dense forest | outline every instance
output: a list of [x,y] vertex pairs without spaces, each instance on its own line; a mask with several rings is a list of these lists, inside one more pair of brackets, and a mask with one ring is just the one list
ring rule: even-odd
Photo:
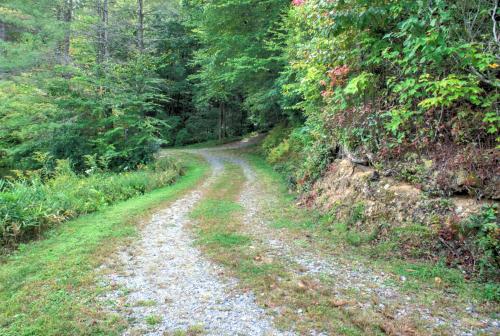
[[26,170],[40,168],[40,156],[52,159],[69,159],[73,168],[80,173],[89,168],[84,159],[90,157],[103,168],[115,170],[131,169],[149,161],[160,147],[186,144],[241,135],[256,130],[265,131],[279,125],[268,145],[271,160],[275,162],[299,162],[290,165],[291,181],[302,187],[317,178],[329,161],[337,155],[347,155],[360,162],[396,168],[400,177],[424,184],[434,192],[472,194],[480,198],[498,198],[498,92],[499,42],[497,4],[495,0],[463,1],[290,1],[282,0],[256,1],[106,1],[102,0],[19,1],[2,1],[0,70],[1,74],[1,165],[6,169]]
[[[205,254],[256,293],[258,306],[276,310],[279,321],[304,335],[316,328],[330,334],[360,335],[495,334],[499,331],[498,308],[491,307],[500,300],[500,224],[498,215],[500,195],[500,2],[491,0],[0,0],[0,299],[10,303],[0,310],[0,335],[5,326],[8,335],[118,334],[118,319],[99,321],[81,298],[100,302],[87,286],[100,259],[132,235],[131,225],[165,203],[171,216],[155,215],[173,227],[190,220],[197,223],[194,242],[178,231],[168,237],[168,228],[150,232],[143,246],[162,246],[162,241],[179,241],[177,266],[199,253],[183,249],[196,243]],[[404,312],[366,303],[359,312],[341,310],[352,305],[352,296],[331,298],[331,283],[379,288],[366,296],[408,308]],[[29,311],[32,288],[40,306],[68,311],[68,315]],[[306,269],[312,264],[331,270],[337,277],[325,285],[315,272]],[[395,283],[415,301],[390,301],[407,294],[388,295],[387,283]],[[278,253],[266,255],[272,249],[251,234],[277,241],[286,236]],[[449,315],[456,319],[448,330],[431,317]],[[279,233],[256,225],[263,213]],[[68,288],[67,301],[61,303],[50,295]],[[369,271],[350,272],[364,262],[382,274]],[[161,317],[142,316],[150,327],[161,324]],[[349,258],[333,265],[322,257]],[[200,150],[214,145],[226,154]],[[197,196],[182,196],[190,190],[204,190]],[[195,279],[213,279],[202,271]],[[454,317],[468,305],[467,316]],[[175,199],[185,202],[186,206],[167,203]],[[247,315],[263,323],[254,310]],[[367,286],[359,273],[374,281]],[[394,322],[409,317],[404,327]],[[377,311],[367,319],[365,309]],[[421,307],[436,309],[428,314]],[[151,309],[150,301],[140,301]]]

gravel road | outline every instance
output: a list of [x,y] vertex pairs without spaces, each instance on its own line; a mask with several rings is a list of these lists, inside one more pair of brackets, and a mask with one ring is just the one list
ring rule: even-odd
[[[293,335],[293,333],[279,331],[273,327],[272,319],[263,309],[256,305],[253,293],[249,291],[243,292],[237,289],[237,280],[222,276],[223,270],[203,256],[194,245],[194,239],[187,227],[189,220],[188,214],[202,197],[203,193],[223,170],[223,161],[229,158],[218,150],[197,150],[212,166],[212,175],[202,186],[154,215],[150,222],[143,227],[140,239],[132,245],[122,249],[116,257],[113,263],[102,267],[108,269],[107,281],[111,288],[116,288],[103,298],[115,302],[116,312],[126,317],[130,325],[123,335],[167,335],[183,332],[203,330],[203,335]],[[233,149],[238,146],[247,146],[252,142],[225,146]]]
[[[432,306],[423,306],[413,297],[400,291],[391,276],[352,261],[319,256],[287,239],[280,231],[270,228],[263,210],[274,203],[273,193],[256,178],[256,173],[250,165],[235,154],[238,149],[255,143],[259,138],[209,149],[189,150],[204,157],[211,165],[212,173],[203,185],[154,215],[141,231],[140,239],[119,251],[113,260],[105,265],[106,283],[113,289],[102,298],[113,302],[113,311],[125,317],[129,323],[124,335],[179,335],[183,332],[203,331],[203,335],[277,335],[296,335],[290,331],[280,331],[273,326],[273,317],[256,304],[254,293],[238,289],[238,280],[224,276],[224,270],[206,258],[194,245],[194,238],[189,229],[189,213],[202,197],[204,192],[222,172],[225,160],[242,166],[247,182],[239,200],[246,210],[245,221],[247,231],[268,248],[269,256],[300,266],[296,271],[313,277],[330,278],[332,295],[341,298],[355,290],[358,309],[382,316],[389,310],[394,314],[393,319],[412,318],[427,326],[428,334],[459,335],[494,335],[500,332],[498,320],[481,317],[472,309],[465,313],[465,321],[455,318],[459,315],[454,307],[447,307],[446,311],[436,312]],[[481,322],[481,326],[471,326],[466,323],[469,318]]]

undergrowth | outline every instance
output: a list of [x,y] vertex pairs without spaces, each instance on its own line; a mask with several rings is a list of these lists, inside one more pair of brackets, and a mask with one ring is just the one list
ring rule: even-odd
[[77,216],[94,212],[112,204],[143,194],[172,183],[183,173],[182,168],[179,163],[170,158],[163,158],[148,166],[144,167],[136,171],[120,173],[109,173],[89,170],[88,175],[84,176],[75,174],[70,167],[69,161],[65,160],[58,161],[55,171],[50,177],[46,178],[43,170],[37,171],[28,176],[24,176],[19,179],[8,181],[0,180],[0,246],[11,247],[19,243],[38,236],[45,230]]

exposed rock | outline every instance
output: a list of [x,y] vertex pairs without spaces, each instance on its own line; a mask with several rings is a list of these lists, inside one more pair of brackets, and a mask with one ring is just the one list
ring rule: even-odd
[[[436,238],[442,228],[452,226],[473,213],[479,212],[482,206],[492,202],[479,201],[474,198],[462,196],[456,197],[433,197],[416,186],[398,181],[386,176],[381,176],[374,168],[353,164],[349,159],[342,159],[333,162],[321,179],[315,182],[310,192],[302,197],[308,201],[303,203],[310,207],[315,207],[325,213],[335,212],[337,218],[345,220],[352,228],[364,232],[373,232],[380,228],[381,222],[387,226],[379,232],[378,240],[386,239],[396,229],[403,229],[417,226],[422,230],[421,235],[426,235],[431,239],[413,239],[409,236],[408,241],[401,240],[401,244],[410,244],[405,247],[426,247],[421,250],[436,251],[443,250],[446,254],[450,250],[441,244]],[[363,214],[362,219],[352,220],[354,205],[362,208]],[[464,174],[463,179],[466,180],[468,175]]]

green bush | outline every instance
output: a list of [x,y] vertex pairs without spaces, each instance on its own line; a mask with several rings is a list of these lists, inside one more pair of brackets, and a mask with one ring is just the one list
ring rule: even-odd
[[176,136],[175,145],[180,146],[187,144],[191,141],[192,137],[192,136],[186,128],[183,128],[178,132]]
[[274,128],[268,135],[263,142],[261,147],[269,163],[273,164],[276,169],[288,176],[290,186],[294,187],[301,191],[307,190],[331,161],[331,151],[332,145],[316,139],[311,135],[312,131],[309,124],[304,126],[295,128],[285,128],[280,125]]
[[500,280],[500,227],[498,219],[498,205],[485,206],[480,213],[471,216],[461,223],[460,230],[460,236],[470,241],[469,248],[475,261],[474,264],[477,265],[477,270],[483,279],[489,279]]
[[263,141],[261,147],[266,155],[270,155],[273,150],[288,137],[292,129],[281,124],[271,130]]
[[150,191],[164,186],[174,182],[177,177],[182,174],[182,170],[178,163],[169,158],[162,158],[149,166],[145,166],[136,171],[116,174],[112,173],[96,172],[86,176],[77,175],[71,170],[68,160],[58,160],[54,175],[47,180],[43,180],[40,171],[30,177],[8,182],[3,181],[0,187],[0,246],[14,246],[18,243],[36,237],[44,230],[74,217],[96,211],[106,206]]
[[[483,1],[473,4],[465,0],[412,1],[408,0],[386,1],[368,1],[352,0],[340,1],[306,0],[294,4],[282,24],[286,34],[282,52],[287,62],[277,81],[282,89],[281,107],[290,120],[301,120],[302,136],[311,138],[303,142],[300,165],[292,173],[305,190],[338,153],[347,153],[366,162],[397,171],[392,165],[414,166],[406,158],[408,153],[416,153],[420,158],[434,163],[419,176],[419,183],[428,185],[439,194],[468,193],[475,196],[495,198],[494,175],[495,149],[499,145],[498,76],[500,70],[497,45],[490,43],[495,38],[488,26],[480,23],[491,19],[492,2]],[[274,144],[273,162],[291,150],[284,144],[279,148]],[[457,185],[464,170],[470,172],[471,177]],[[473,11],[476,19],[470,20],[467,14]]]

